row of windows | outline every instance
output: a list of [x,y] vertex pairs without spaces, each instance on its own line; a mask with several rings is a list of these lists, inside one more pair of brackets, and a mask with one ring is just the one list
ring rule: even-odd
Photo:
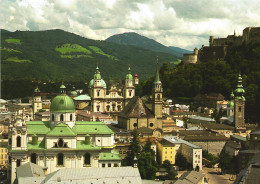
[[[112,167],[112,165],[113,164],[109,163],[108,162],[107,167]],[[106,164],[104,163],[103,162],[102,167],[106,167]],[[118,167],[118,164],[116,163],[115,162],[114,167]]]
[[[62,114],[60,114],[60,121],[64,121],[64,115]],[[73,119],[73,115],[71,113],[70,115],[70,121],[74,120]],[[52,116],[51,120],[54,121],[55,119],[54,114],[52,114]]]
[[2,148],[4,149],[1,149],[2,154],[3,152],[7,152],[8,150],[6,148]]
[[[135,123],[134,122],[133,127],[137,127],[138,125],[139,124]],[[149,126],[152,127],[154,126],[154,123],[150,123]]]

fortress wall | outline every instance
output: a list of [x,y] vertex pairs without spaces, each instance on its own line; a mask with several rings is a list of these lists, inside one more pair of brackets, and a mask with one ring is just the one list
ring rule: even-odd
[[184,54],[183,56],[183,60],[184,64],[193,63],[193,64],[197,63],[197,55],[195,54]]

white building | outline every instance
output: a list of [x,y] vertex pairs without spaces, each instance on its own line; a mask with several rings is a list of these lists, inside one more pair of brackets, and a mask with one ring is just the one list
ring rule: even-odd
[[55,97],[52,101],[50,109],[50,121],[26,121],[23,119],[17,119],[14,124],[9,125],[9,169],[8,173],[13,184],[16,176],[16,168],[28,162],[31,162],[43,167],[46,168],[46,175],[62,168],[73,168],[96,167],[117,167],[121,165],[121,159],[118,152],[114,151],[114,132],[103,123],[101,122],[76,121],[74,103],[71,97],[67,96],[65,93],[65,86],[61,85],[62,92],[63,93]]

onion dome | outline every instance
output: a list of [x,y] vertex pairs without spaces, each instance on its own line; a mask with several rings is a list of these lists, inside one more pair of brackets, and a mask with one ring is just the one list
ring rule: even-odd
[[[59,95],[54,98],[51,103],[50,107],[50,111],[53,112],[63,112],[61,113],[68,112],[75,112],[75,108],[74,103],[72,98],[68,96],[64,93],[63,93]],[[61,91],[65,89],[66,87],[63,85],[61,85]]]
[[98,66],[96,67],[96,71],[94,75],[94,79],[101,79],[101,74],[100,74]]
[[227,107],[234,107],[234,102],[233,101],[229,101],[227,105]]
[[243,96],[245,92],[244,88],[243,90],[242,79],[241,74],[239,74],[238,79],[237,88],[235,90],[235,99],[240,99],[245,100],[244,96]]
[[133,77],[131,73],[130,65],[129,64],[128,70],[128,74],[126,75],[126,79],[133,79]]

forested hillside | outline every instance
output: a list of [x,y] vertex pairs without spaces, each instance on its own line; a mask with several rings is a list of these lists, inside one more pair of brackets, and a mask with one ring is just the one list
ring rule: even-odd
[[141,78],[147,78],[153,75],[155,70],[156,57],[159,56],[159,63],[176,61],[177,57],[171,54],[156,52],[131,46],[124,46],[104,41],[98,41],[85,38],[78,35],[60,30],[36,31],[21,31],[9,32],[5,30],[1,30],[1,48],[2,80],[33,80],[56,81],[64,80],[69,81],[90,80],[95,72],[95,68],[98,62],[102,76],[106,80],[123,78],[127,72],[128,64],[130,64],[133,72],[137,72]]
[[[245,90],[246,106],[246,118],[247,122],[260,122],[259,103],[260,105],[260,45],[244,45],[240,47],[229,47],[225,61],[215,61],[213,60],[202,63],[184,65],[180,65],[174,68],[171,67],[168,63],[164,63],[160,70],[161,78],[163,85],[165,97],[173,98],[175,102],[182,102],[191,103],[194,96],[200,93],[204,94],[205,93],[217,92],[222,93],[228,101],[232,90],[235,90],[237,83],[237,77],[240,72],[243,78],[243,85]],[[142,95],[148,94],[151,92],[153,79],[152,78],[142,83]]]

